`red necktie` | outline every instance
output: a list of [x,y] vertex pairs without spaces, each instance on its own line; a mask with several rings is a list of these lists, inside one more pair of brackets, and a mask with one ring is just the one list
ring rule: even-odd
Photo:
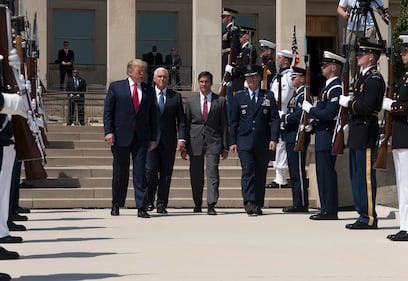
[[204,100],[203,107],[203,111],[202,115],[203,117],[203,121],[205,122],[207,121],[208,113],[208,107],[207,98],[205,95]]
[[133,88],[133,96],[132,98],[133,102],[134,110],[137,112],[139,105],[139,101],[137,87],[137,83],[134,83]]

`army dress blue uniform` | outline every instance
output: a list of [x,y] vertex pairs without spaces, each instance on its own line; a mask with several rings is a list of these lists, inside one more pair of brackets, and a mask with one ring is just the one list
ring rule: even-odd
[[327,214],[337,218],[338,206],[338,194],[337,173],[335,169],[336,156],[331,154],[332,144],[332,140],[336,121],[335,119],[339,110],[339,97],[342,93],[342,83],[339,77],[337,76],[327,80],[324,87],[319,95],[316,107],[311,108],[309,113],[311,117],[315,119],[315,146],[316,168],[319,196],[321,208],[320,211],[321,214]]
[[284,129],[281,137],[286,144],[286,149],[288,160],[288,165],[292,186],[293,208],[303,207],[308,208],[309,203],[308,196],[308,181],[306,177],[305,164],[307,148],[310,142],[310,134],[305,132],[305,145],[303,151],[298,152],[294,150],[296,142],[296,138],[302,116],[302,104],[304,99],[305,85],[303,85],[297,89],[288,104],[288,108],[287,113],[282,116],[281,120],[283,123]]
[[347,145],[350,149],[350,154],[349,158],[350,166],[350,176],[354,201],[356,210],[359,214],[358,222],[370,226],[377,227],[377,215],[375,209],[377,182],[376,184],[376,174],[373,165],[375,158],[377,139],[379,134],[378,113],[381,109],[383,97],[385,90],[385,83],[376,66],[371,66],[363,70],[363,74],[357,81],[354,88],[354,100],[348,103],[349,121],[349,135]]
[[269,141],[278,141],[279,133],[279,116],[275,100],[272,92],[258,88],[255,92],[255,103],[251,99],[252,97],[249,89],[236,92],[232,115],[230,131],[230,145],[236,144],[239,157],[242,169],[241,185],[244,204],[250,203],[254,203],[256,207],[263,208],[265,192],[265,185],[268,161],[270,160]]

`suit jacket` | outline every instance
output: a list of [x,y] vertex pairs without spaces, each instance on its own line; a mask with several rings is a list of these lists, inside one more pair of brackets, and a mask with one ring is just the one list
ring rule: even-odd
[[247,89],[236,92],[235,96],[232,113],[230,131],[230,144],[236,144],[238,151],[250,151],[269,150],[269,141],[278,141],[280,122],[276,102],[272,92],[266,90],[260,89],[258,99],[255,105],[250,99],[249,91]]
[[203,122],[200,101],[200,94],[198,93],[189,98],[186,103],[186,138],[188,153],[195,156],[201,155],[204,151],[210,154],[219,154],[224,150],[228,150],[229,147],[228,142],[228,127],[226,101],[225,98],[213,93],[212,94],[212,98],[211,105],[209,109],[208,117],[206,122]]
[[68,95],[71,92],[81,92],[80,95],[80,97],[84,97],[84,93],[82,92],[86,92],[86,80],[81,78],[82,77],[78,77],[78,86],[76,89],[74,81],[74,77],[69,77],[71,78],[68,78],[66,86],[66,91],[69,92]]
[[185,116],[182,98],[180,93],[174,91],[170,89],[166,89],[166,100],[164,110],[161,114],[158,108],[157,98],[155,98],[157,109],[157,118],[159,121],[158,131],[157,135],[158,145],[163,146],[174,152],[175,148],[176,148],[178,139],[186,139],[185,128]]
[[165,60],[165,64],[170,68],[173,66],[176,66],[178,70],[181,65],[182,64],[180,55],[178,54],[175,55],[175,59],[173,63],[172,55],[170,54],[168,55],[167,55]]
[[156,57],[154,58],[153,52],[149,52],[146,56],[146,61],[149,66],[163,65],[163,58],[161,54],[162,53],[156,52]]
[[[71,69],[73,68],[74,58],[74,53],[72,50],[68,49],[68,51],[66,55],[64,49],[61,49],[60,51],[59,49],[57,63],[59,63],[59,68],[62,69]],[[66,65],[62,65],[63,60],[64,61],[67,62],[72,62],[72,64],[68,66]]]
[[153,89],[146,84],[142,82],[142,99],[137,112],[134,109],[128,79],[117,81],[111,83],[105,100],[104,109],[104,134],[106,135],[110,133],[114,134],[117,145],[123,147],[131,145],[132,141],[136,136],[139,141],[145,142],[154,141],[156,140],[157,127],[157,114]]

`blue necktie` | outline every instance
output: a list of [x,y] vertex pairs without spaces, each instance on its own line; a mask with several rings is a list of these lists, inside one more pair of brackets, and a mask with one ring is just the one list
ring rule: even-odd
[[159,107],[160,113],[163,113],[165,104],[164,101],[164,93],[162,92],[160,92],[159,103]]

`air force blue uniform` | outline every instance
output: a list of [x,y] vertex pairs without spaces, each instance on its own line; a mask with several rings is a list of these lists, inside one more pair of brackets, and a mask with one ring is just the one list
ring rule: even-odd
[[297,89],[295,93],[288,103],[288,108],[287,113],[283,115],[281,120],[284,126],[284,130],[281,137],[286,144],[286,149],[288,160],[288,164],[292,186],[293,207],[308,207],[309,203],[308,198],[308,182],[306,178],[305,163],[307,148],[310,142],[310,133],[305,133],[305,146],[303,151],[298,152],[294,150],[297,135],[302,116],[302,105],[304,98],[305,87],[304,85]]
[[269,141],[278,141],[280,121],[275,99],[272,92],[258,89],[254,92],[256,97],[256,102],[251,101],[252,95],[248,89],[236,92],[232,114],[230,133],[230,145],[236,144],[238,153],[240,159],[242,170],[241,185],[244,204],[253,203],[258,207],[263,207],[265,191],[265,185],[268,162],[270,158]]
[[337,174],[335,167],[336,156],[331,154],[332,144],[332,140],[336,121],[335,119],[339,111],[339,97],[342,93],[342,83],[339,77],[335,77],[326,81],[326,83],[319,96],[316,107],[312,107],[309,112],[310,116],[316,120],[315,125],[315,146],[316,168],[320,203],[321,207],[320,213],[325,213],[337,216],[338,206],[338,195]]

